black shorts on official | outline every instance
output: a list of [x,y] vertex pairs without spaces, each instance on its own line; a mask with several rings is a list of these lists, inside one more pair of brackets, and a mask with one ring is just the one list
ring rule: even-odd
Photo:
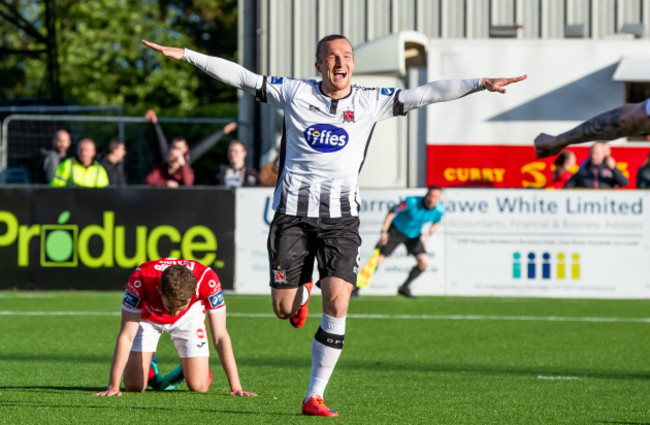
[[314,261],[317,260],[320,279],[328,277],[338,277],[355,285],[359,268],[361,239],[359,235],[359,217],[325,218],[300,217],[276,213],[271,223],[267,242],[270,270],[270,286],[274,288],[295,288],[312,280]]
[[422,253],[427,253],[419,235],[417,238],[410,238],[398,231],[395,227],[391,225],[388,231],[388,236],[389,238],[387,244],[383,246],[378,246],[381,255],[388,256],[401,244],[404,244],[409,254],[416,256]]

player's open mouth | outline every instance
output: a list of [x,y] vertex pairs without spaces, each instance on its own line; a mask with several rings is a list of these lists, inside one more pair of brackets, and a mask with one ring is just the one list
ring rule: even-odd
[[337,70],[336,72],[335,70],[333,74],[334,80],[342,80],[346,78],[347,76],[347,71],[343,70]]

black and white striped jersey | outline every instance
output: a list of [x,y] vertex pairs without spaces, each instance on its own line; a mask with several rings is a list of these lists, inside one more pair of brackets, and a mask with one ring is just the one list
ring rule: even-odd
[[333,99],[322,94],[318,82],[314,80],[307,81],[277,77],[265,77],[256,95],[258,100],[275,104],[284,110],[284,129],[280,153],[280,172],[274,196],[274,210],[289,215],[328,218],[358,216],[360,201],[357,181],[376,122],[403,113],[403,105],[397,99],[397,89],[371,89],[353,85],[350,95],[341,99]]
[[284,110],[284,127],[280,156],[280,172],[274,195],[273,207],[277,211],[288,215],[323,218],[332,218],[358,216],[360,203],[358,178],[375,124],[384,119],[405,114],[410,110],[433,103],[456,99],[483,89],[480,79],[441,80],[430,82],[416,88],[400,91],[393,88],[369,88],[353,85],[350,94],[342,99],[332,99],[321,92],[319,82],[255,74],[232,62],[185,49],[184,59],[220,81],[255,95],[258,101],[272,103]]

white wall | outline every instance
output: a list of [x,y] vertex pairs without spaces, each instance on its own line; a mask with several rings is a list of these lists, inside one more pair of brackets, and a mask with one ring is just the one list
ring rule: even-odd
[[427,144],[474,144],[479,143],[529,145],[540,132],[555,134],[567,131],[584,120],[625,103],[625,85],[621,82],[613,82],[612,77],[622,57],[650,57],[650,40],[606,40],[476,40],[471,42],[454,40],[433,40],[429,47],[429,80],[456,78],[491,77],[507,77],[528,74],[527,80],[508,87],[505,95],[484,92],[471,95],[459,100],[429,106],[427,112],[428,121]]

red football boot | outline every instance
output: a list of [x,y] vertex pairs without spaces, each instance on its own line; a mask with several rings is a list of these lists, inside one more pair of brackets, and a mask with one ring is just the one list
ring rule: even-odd
[[313,281],[304,284],[303,286],[308,292],[308,297],[307,301],[298,308],[298,309],[289,320],[292,326],[296,328],[302,327],[305,323],[307,319],[308,315],[308,306],[310,301],[312,288],[313,286]]
[[313,416],[318,416],[337,417],[339,416],[338,412],[330,409],[325,405],[323,399],[319,396],[310,397],[309,400],[302,405],[302,415]]

